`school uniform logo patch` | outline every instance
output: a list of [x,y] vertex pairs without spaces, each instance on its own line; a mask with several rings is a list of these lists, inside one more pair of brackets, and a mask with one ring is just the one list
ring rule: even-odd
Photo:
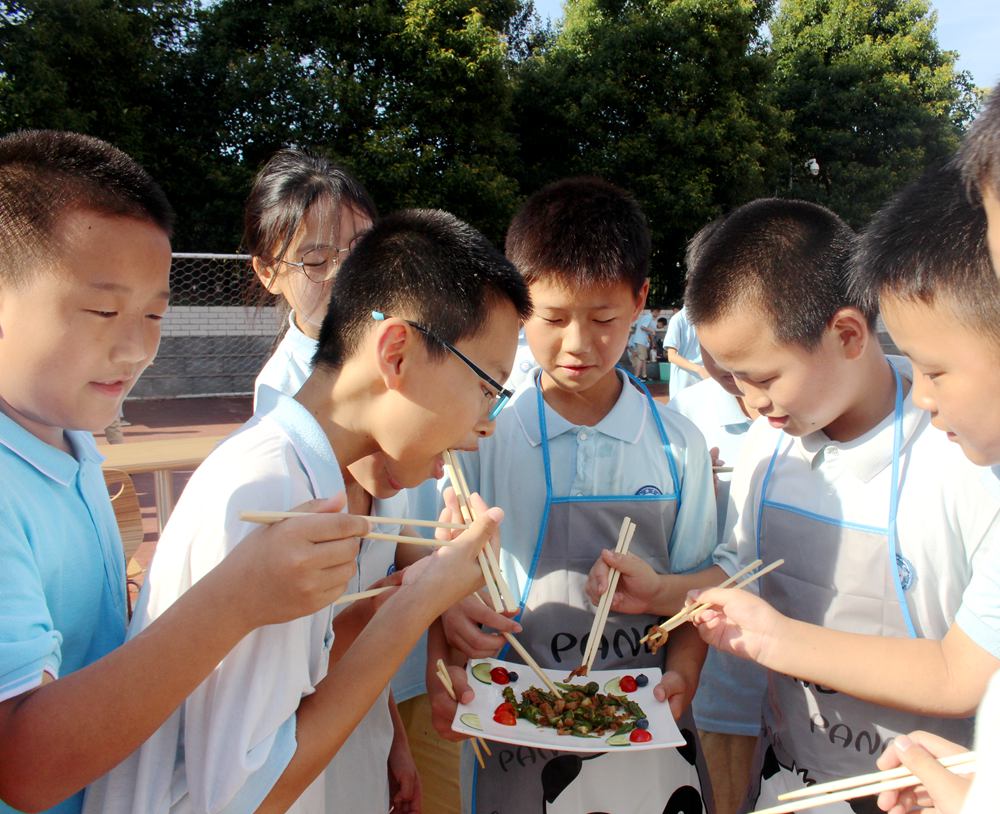
[[897,553],[896,560],[900,584],[903,591],[908,591],[915,581],[915,570],[912,563],[908,559]]
[[663,493],[656,485],[645,485],[638,490],[635,494],[638,496],[662,495]]

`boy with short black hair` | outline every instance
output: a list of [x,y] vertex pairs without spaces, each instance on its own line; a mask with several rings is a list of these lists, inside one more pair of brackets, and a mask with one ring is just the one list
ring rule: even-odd
[[[786,562],[759,582],[761,599],[746,591],[709,590],[698,597],[714,606],[698,621],[704,638],[712,645],[757,661],[770,669],[763,749],[758,751],[759,783],[747,800],[757,808],[772,803],[778,794],[813,782],[864,772],[891,737],[916,728],[930,729],[962,743],[970,739],[969,716],[1000,656],[1000,628],[981,570],[1000,535],[1000,504],[983,485],[981,474],[930,423],[904,360],[888,362],[873,333],[877,301],[848,285],[853,233],[832,212],[806,202],[762,199],[735,210],[713,236],[688,280],[687,303],[706,349],[734,377],[749,404],[768,419],[752,427],[730,491],[737,517],[731,542],[715,559],[728,574],[755,557]],[[905,235],[866,237],[867,247],[918,242],[923,224],[908,227]],[[935,220],[950,213],[940,211],[941,196],[931,195]],[[871,800],[855,810],[875,810]],[[862,252],[859,269],[872,260]]]
[[[893,340],[914,364],[914,402],[932,415],[932,422],[954,440],[973,462],[994,466],[986,475],[995,487],[1000,456],[1000,421],[994,406],[1000,397],[1000,286],[987,258],[985,212],[963,194],[959,177],[952,168],[932,170],[882,209],[863,236],[852,283],[860,296],[878,301]],[[996,772],[980,771],[970,793],[967,778],[959,778],[929,760],[924,746],[940,756],[956,750],[956,746],[919,732],[896,740],[879,761],[880,768],[890,768],[903,762],[923,780],[938,812],[957,812],[964,798],[968,814],[989,810],[998,797]],[[985,586],[978,592],[993,602],[977,609],[965,608],[957,621],[965,629],[995,630],[1000,616],[1000,559],[995,548],[979,560],[972,584]],[[1000,696],[1000,673],[995,673],[977,720],[976,746],[981,767],[995,765],[997,749],[997,700]],[[884,810],[910,810],[917,805],[913,790],[882,795],[879,802]]]
[[169,295],[171,209],[158,185],[131,158],[103,141],[74,133],[25,130],[0,139],[0,497],[0,591],[4,607],[0,627],[0,812],[19,809],[79,812],[85,785],[110,769],[147,738],[250,630],[314,612],[342,593],[364,521],[335,514],[343,502],[315,501],[302,509],[328,512],[250,534],[235,557],[212,572],[147,632],[125,645],[125,578],[122,548],[92,434],[112,422],[128,389],[155,354]]
[[[689,422],[653,402],[648,392],[615,368],[646,298],[650,240],[645,217],[633,197],[614,185],[595,178],[571,178],[551,184],[529,198],[510,223],[506,252],[527,280],[535,309],[524,330],[540,371],[521,386],[497,424],[497,435],[465,458],[470,484],[508,512],[500,565],[521,605],[520,625],[469,600],[445,615],[444,628],[450,643],[469,656],[494,654],[504,640],[480,630],[477,624],[519,633],[519,639],[543,667],[571,670],[580,664],[595,610],[584,591],[588,570],[602,549],[612,547],[624,515],[637,523],[631,550],[663,573],[703,567],[715,544],[715,510],[709,458],[700,435]],[[637,641],[656,620],[611,613],[595,665],[599,670],[656,665],[668,670],[655,693],[679,719],[690,748],[628,754],[608,753],[581,761],[579,755],[499,747],[484,770],[462,777],[466,809],[481,812],[631,811],[635,813],[711,809],[711,798],[688,709],[705,651],[693,630],[681,631],[664,655],[653,655]],[[455,706],[429,681],[438,731],[447,736]],[[451,669],[459,697],[471,695],[463,670]]]
[[979,114],[963,139],[957,158],[965,182],[974,200],[980,200],[984,208],[988,224],[987,238],[994,271],[1000,276],[1000,83],[989,94],[985,107]]
[[[133,624],[133,633],[157,618],[212,565],[230,555],[246,527],[240,512],[279,509],[302,496],[341,488],[343,468],[381,449],[385,462],[385,481],[394,489],[410,487],[442,472],[442,452],[453,447],[472,448],[492,431],[492,419],[506,394],[498,384],[510,373],[520,320],[531,311],[527,289],[517,272],[477,231],[445,212],[408,210],[385,218],[365,234],[335,277],[329,309],[321,329],[314,370],[294,398],[264,388],[254,418],[219,447],[194,474],[161,539]],[[439,614],[483,583],[476,557],[503,515],[479,502],[480,519],[450,545],[418,563],[419,578],[408,581],[373,615],[369,602],[359,602],[338,616],[331,639],[332,607],[292,623],[274,626],[247,636],[146,744],[87,793],[88,812],[323,811],[328,795],[320,774],[379,695],[422,632]],[[385,785],[382,774],[367,781]]]

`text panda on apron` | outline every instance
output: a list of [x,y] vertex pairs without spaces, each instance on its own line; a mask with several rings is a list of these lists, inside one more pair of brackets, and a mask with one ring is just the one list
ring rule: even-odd
[[[575,667],[581,662],[594,611],[584,589],[589,570],[605,548],[616,539],[623,517],[628,515],[637,526],[630,550],[662,574],[670,571],[668,548],[679,506],[679,481],[667,434],[648,389],[636,382],[644,394],[657,428],[672,480],[671,494],[554,496],[542,388],[537,385],[537,408],[546,485],[546,501],[526,585],[520,599],[522,632],[517,638],[543,667]],[[688,710],[677,723],[688,742],[681,748],[622,753],[580,754],[496,744],[484,770],[473,769],[472,810],[476,814],[674,814],[712,814],[711,796],[691,714]],[[652,615],[610,614],[594,667],[599,670],[664,666],[664,654],[653,655],[639,640],[659,620]],[[500,657],[520,661],[505,648]]]

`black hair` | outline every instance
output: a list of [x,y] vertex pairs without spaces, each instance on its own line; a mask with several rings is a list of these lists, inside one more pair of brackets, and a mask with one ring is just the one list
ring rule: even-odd
[[506,238],[505,252],[529,284],[543,278],[552,278],[570,287],[599,286],[626,282],[635,294],[640,291],[648,276],[651,240],[646,218],[634,197],[619,187],[596,177],[574,177],[554,182],[529,197],[512,219]]
[[959,151],[958,160],[964,180],[974,199],[978,197],[978,191],[983,183],[990,183],[996,195],[1000,198],[1000,83],[989,94],[984,108],[979,114],[966,134]]
[[725,216],[717,218],[700,228],[688,242],[685,251],[685,278],[689,274],[691,269],[697,264],[699,257],[704,246],[724,221]]
[[859,308],[873,327],[878,311],[867,309],[848,292],[848,269],[854,238],[852,229],[829,209],[806,201],[770,198],[753,201],[731,212],[702,244],[689,271],[684,304],[692,324],[712,323],[747,305],[759,309],[766,317],[778,341],[814,349],[837,310],[850,306]]
[[[382,219],[360,239],[334,279],[329,308],[322,326],[313,364],[336,368],[354,353],[373,324],[372,310],[416,322],[451,344],[480,333],[496,303],[509,300],[522,320],[531,314],[530,296],[525,282],[511,263],[478,231],[451,214],[438,210],[404,210]],[[429,353],[439,358],[448,351],[429,341]]]
[[986,236],[987,226],[984,208],[967,196],[960,169],[957,164],[950,162],[933,168],[907,187],[879,211],[861,237],[853,262],[851,286],[855,296],[874,308],[881,297],[890,296],[903,300],[932,304],[943,297],[962,322],[1000,342],[1000,285],[991,266]]
[[374,221],[377,217],[376,205],[362,184],[344,168],[323,157],[301,150],[288,148],[276,152],[257,174],[245,205],[243,248],[246,253],[259,258],[269,265],[282,258],[308,210],[317,200],[327,199],[335,211],[345,202]]
[[52,263],[62,248],[62,236],[56,228],[60,218],[72,210],[89,210],[103,215],[129,217],[150,222],[171,237],[174,214],[162,190],[145,170],[128,155],[104,141],[78,133],[42,130],[16,132],[0,138],[0,285],[22,285],[29,279],[38,263]]

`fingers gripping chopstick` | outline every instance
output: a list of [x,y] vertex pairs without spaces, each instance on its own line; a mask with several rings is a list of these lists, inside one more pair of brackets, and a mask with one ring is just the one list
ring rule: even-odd
[[[709,608],[709,604],[696,602],[686,607],[669,619],[662,623],[640,640],[641,644],[649,640],[654,650],[664,644],[670,631],[691,619],[699,613]],[[779,559],[762,568],[749,576],[743,576],[761,566],[762,560],[756,560],[719,585],[718,588],[732,588],[740,589],[752,583],[783,564],[785,560]]]

